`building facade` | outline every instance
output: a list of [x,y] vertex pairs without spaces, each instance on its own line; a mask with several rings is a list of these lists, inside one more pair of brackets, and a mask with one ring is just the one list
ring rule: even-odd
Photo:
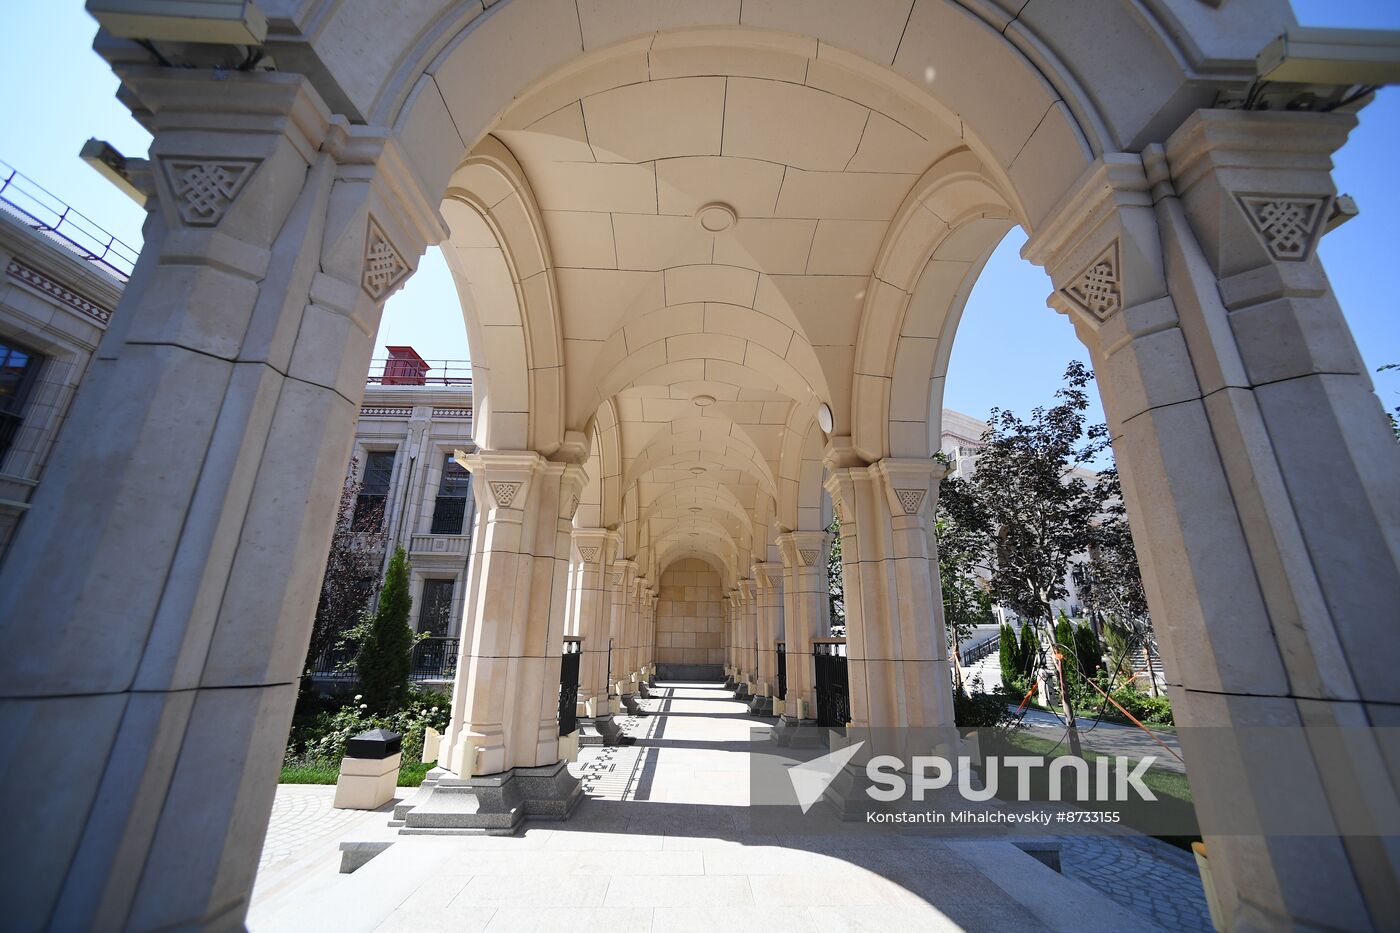
[[43,477],[58,432],[67,417],[71,401],[111,320],[136,254],[18,172],[0,162],[0,326],[0,562]]

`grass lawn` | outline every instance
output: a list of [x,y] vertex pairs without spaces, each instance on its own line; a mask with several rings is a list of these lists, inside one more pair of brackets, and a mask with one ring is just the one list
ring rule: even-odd
[[[283,765],[278,783],[297,784],[336,784],[339,774],[339,762],[309,761]],[[400,768],[397,784],[402,787],[417,787],[421,784],[428,770],[433,767],[435,763],[413,762],[403,762]]]
[[[1161,832],[1164,826],[1180,827],[1194,824],[1194,808],[1189,783],[1185,775],[1166,770],[1149,770],[1141,779],[1158,799],[1156,803],[1122,807],[1123,823],[1189,852],[1191,842],[1199,840],[1198,834],[1177,835]],[[1067,745],[1031,735],[1019,730],[1006,734],[1004,747],[994,750],[983,748],[984,753],[1002,756],[1019,753],[1058,758],[1069,754]],[[1049,777],[1043,772],[1037,772],[1031,782],[1031,797],[1037,800],[1049,800]],[[1114,757],[1085,748],[1083,757],[1091,766],[1091,781],[1093,773],[1093,762],[1103,757],[1113,761]],[[999,783],[998,796],[1015,792],[1009,784]],[[1129,767],[1136,765],[1136,760],[1129,759]]]

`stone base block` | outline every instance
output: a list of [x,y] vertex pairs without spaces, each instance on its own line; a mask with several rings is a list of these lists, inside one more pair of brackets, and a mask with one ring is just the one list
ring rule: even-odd
[[790,747],[816,748],[824,745],[824,731],[818,727],[815,720],[806,720],[785,714],[780,717],[777,725],[772,734],[774,739],[779,746]]
[[732,674],[727,676],[722,687],[727,690],[732,690],[735,688],[736,684],[735,680]]
[[616,746],[623,743],[624,738],[612,715],[607,715],[579,721],[580,747]]
[[561,760],[553,765],[512,769],[523,798],[526,816],[535,819],[566,820],[578,806],[584,796],[581,782],[569,773],[566,762]]
[[733,695],[736,700],[743,700],[748,698],[749,694],[749,685],[745,682],[738,682],[735,688]]
[[401,760],[401,753],[396,753],[387,758],[373,759],[343,758],[333,803],[333,808],[346,809],[374,810],[393,799],[397,784],[397,778]]
[[439,779],[428,798],[407,812],[401,834],[513,835],[526,817],[525,803],[520,784],[515,779],[514,769],[503,773],[462,778],[450,773]]
[[441,777],[452,775],[445,768],[435,767],[427,772],[422,783],[413,795],[395,805],[392,819],[389,824],[392,827],[402,826],[408,812],[421,803],[425,802],[431,795],[433,788]]
[[771,697],[760,695],[752,698],[749,704],[749,711],[751,715],[762,716],[769,716],[773,715],[773,701]]
[[646,711],[642,709],[635,694],[626,694],[622,696],[622,705],[630,715],[641,717],[647,715]]

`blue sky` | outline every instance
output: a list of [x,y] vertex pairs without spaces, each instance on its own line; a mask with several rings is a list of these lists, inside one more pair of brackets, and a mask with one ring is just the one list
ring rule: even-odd
[[[0,0],[11,40],[0,63],[0,84],[4,89],[0,158],[123,240],[139,247],[143,211],[77,158],[82,143],[91,135],[109,141],[127,155],[144,155],[150,139],[115,99],[117,80],[89,47],[96,27],[78,0]],[[1051,285],[1043,272],[1018,258],[1024,235],[1018,230],[1008,235],[990,260],[969,301],[953,351],[945,399],[947,406],[981,417],[994,405],[1024,412],[1050,398],[1069,359],[1086,357],[1067,320],[1044,306]],[[1393,218],[1400,215],[1400,189],[1394,152],[1400,141],[1400,88],[1387,88],[1365,109],[1348,145],[1337,155],[1335,175],[1339,189],[1356,197],[1361,215],[1324,239],[1319,250],[1369,368],[1400,359],[1400,333],[1395,296],[1400,295],[1400,267]],[[456,295],[444,263],[435,251],[425,257],[417,275],[388,305],[378,344],[409,343],[428,359],[465,359],[467,348]],[[1400,29],[1400,0],[1294,0],[1299,22],[1310,25]],[[1400,403],[1400,372],[1377,375],[1377,387],[1388,408]]]

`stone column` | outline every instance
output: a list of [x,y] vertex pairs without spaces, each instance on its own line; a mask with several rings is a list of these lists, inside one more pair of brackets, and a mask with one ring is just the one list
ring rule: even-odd
[[[572,607],[577,624],[577,633],[582,639],[578,704],[578,716],[589,721],[609,716],[608,704],[607,665],[610,614],[609,593],[606,581],[609,553],[615,546],[616,533],[602,528],[574,528],[572,535],[578,561]],[[590,730],[597,727],[585,724],[583,739],[592,738]]]
[[[1154,621],[1217,890],[1232,929],[1381,927],[1400,912],[1395,852],[1374,838],[1391,832],[1383,816],[1396,811],[1396,760],[1370,727],[1391,725],[1399,695],[1400,646],[1392,625],[1400,598],[1400,453],[1314,249],[1333,207],[1330,156],[1356,121],[1353,115],[1200,111],[1145,156],[1109,154],[1073,200],[1025,247],[1028,258],[1046,265],[1057,288],[1050,304],[1071,316],[1095,361]],[[1276,829],[1304,813],[1339,835],[1298,836]],[[1263,832],[1231,834],[1241,814],[1257,815]]]
[[953,724],[951,679],[941,613],[934,611],[937,600],[930,569],[926,523],[932,521],[934,477],[942,471],[937,461],[887,458],[869,466],[858,465],[838,439],[829,447],[827,488],[840,514],[852,728],[901,731],[872,733],[876,746],[895,741],[891,754],[926,753],[946,738],[944,731]]
[[144,250],[50,458],[48,472],[0,573],[0,656],[8,731],[3,787],[9,831],[29,846],[0,876],[0,897],[15,928],[194,928],[241,925],[267,824],[382,302],[406,279],[423,247],[445,235],[439,219],[389,138],[334,116],[301,76],[119,68],[126,98],[153,134]]
[[578,465],[552,462],[531,451],[477,451],[461,461],[473,473],[473,488],[479,505],[471,575],[453,703],[453,721],[444,743],[450,749],[446,767],[460,778],[499,774],[514,768],[554,765],[558,760],[557,702],[572,517],[585,474]]
[[731,690],[737,678],[735,673],[737,656],[736,645],[737,586],[731,588],[724,594],[723,601],[722,644],[726,671],[726,687]]
[[756,644],[757,656],[755,711],[761,714],[771,714],[773,694],[777,686],[777,667],[776,642],[783,639],[784,622],[783,611],[783,564],[775,562],[754,562],[753,567],[754,578],[757,584]]
[[629,615],[631,611],[631,589],[634,584],[635,564],[632,560],[622,559],[612,561],[609,582],[611,593],[610,606],[611,664],[608,680],[610,694],[617,695],[616,684],[624,679],[626,659],[625,642]]
[[[832,540],[830,533],[818,531],[800,531],[781,535],[777,540],[782,554],[785,574],[784,605],[786,656],[787,711],[783,718],[794,723],[815,718],[815,670],[812,656],[813,640],[830,635],[830,605],[826,572]],[[804,704],[800,716],[797,705],[799,699]]]
[[740,581],[741,601],[741,624],[742,638],[740,646],[741,666],[743,670],[743,680],[749,686],[746,692],[753,693],[758,687],[758,626],[759,614],[757,581],[752,577]]

